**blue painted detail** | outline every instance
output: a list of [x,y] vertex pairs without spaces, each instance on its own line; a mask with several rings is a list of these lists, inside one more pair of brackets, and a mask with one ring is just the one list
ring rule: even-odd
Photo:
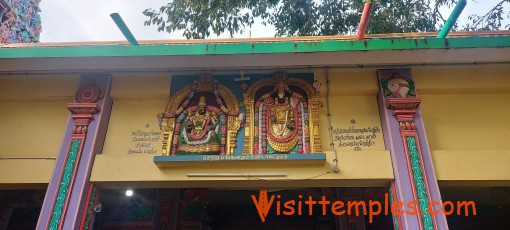
[[160,163],[171,162],[175,163],[180,162],[184,163],[189,162],[199,162],[220,161],[224,162],[226,161],[233,162],[252,161],[250,162],[261,161],[265,162],[272,161],[296,161],[317,160],[321,160],[326,161],[326,153],[312,153],[310,154],[262,154],[254,155],[256,154],[234,155],[189,155],[167,156],[155,156],[153,161],[156,163]]
[[[270,74],[251,74],[247,73],[244,77],[250,77],[250,80],[246,81],[237,82],[232,80],[235,78],[239,78],[240,76],[239,74],[233,75],[213,75],[214,79],[215,79],[221,84],[227,87],[233,92],[240,102],[242,101],[242,91],[240,87],[240,83],[246,83],[249,85],[253,83],[258,80],[265,78],[270,78],[273,76]],[[170,92],[170,95],[173,95],[178,90],[191,83],[198,78],[196,75],[176,75],[172,76]],[[314,73],[289,73],[288,76],[292,78],[298,78],[306,81],[311,84],[314,82]]]
[[[243,143],[244,143],[245,133],[245,127],[241,127],[238,132],[237,134],[236,141],[237,145],[234,151],[234,155],[243,155],[242,153],[244,146],[240,146],[242,142]],[[246,113],[246,108],[247,107],[243,106],[239,108],[241,113]]]

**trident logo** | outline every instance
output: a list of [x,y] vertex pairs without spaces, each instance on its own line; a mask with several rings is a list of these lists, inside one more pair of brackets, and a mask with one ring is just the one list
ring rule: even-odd
[[268,200],[267,190],[260,190],[259,192],[259,196],[258,201],[255,195],[251,195],[251,197],[257,209],[257,211],[260,217],[262,222],[265,222],[268,213],[274,200],[274,195],[271,195],[270,199]]

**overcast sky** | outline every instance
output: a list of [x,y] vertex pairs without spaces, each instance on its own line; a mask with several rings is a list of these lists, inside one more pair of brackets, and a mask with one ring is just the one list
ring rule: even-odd
[[[183,39],[182,34],[177,31],[171,34],[163,32],[158,32],[156,26],[144,26],[144,22],[147,18],[141,13],[148,8],[158,9],[169,1],[167,0],[42,0],[40,4],[41,10],[41,17],[43,29],[40,39],[41,42],[68,42],[91,41],[109,41],[126,40],[110,17],[110,13],[119,13],[134,35],[137,40]],[[467,15],[478,12],[485,14],[498,0],[478,0],[479,3],[474,3],[470,0],[459,20],[463,21],[467,21]],[[274,37],[274,28],[270,26],[266,27],[257,22],[251,29],[251,37]],[[237,35],[234,37],[248,37],[248,33]],[[229,38],[228,33],[220,36],[222,38]],[[444,16],[447,17],[450,13],[445,11]]]

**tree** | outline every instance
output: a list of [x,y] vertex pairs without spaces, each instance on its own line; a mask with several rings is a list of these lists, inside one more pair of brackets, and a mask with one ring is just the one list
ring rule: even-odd
[[[212,34],[219,35],[227,31],[232,36],[236,33],[243,33],[247,27],[253,25],[255,18],[262,18],[262,23],[273,25],[276,29],[276,36],[340,35],[356,33],[365,1],[357,0],[258,0],[173,0],[158,10],[147,9],[142,13],[148,17],[145,25],[158,25],[158,31],[165,31],[170,33],[176,30],[182,30],[185,38],[206,38]],[[377,0],[373,8],[371,19],[367,30],[368,34],[385,33],[419,32],[438,31],[446,20],[438,9],[444,7],[453,8],[458,0]],[[486,15],[469,15],[471,22],[463,26],[463,30],[496,30],[501,28],[505,13],[505,7],[509,7],[510,0],[503,0],[497,3]]]

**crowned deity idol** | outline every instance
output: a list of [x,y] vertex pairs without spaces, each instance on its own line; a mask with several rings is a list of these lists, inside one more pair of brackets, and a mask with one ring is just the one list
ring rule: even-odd
[[246,108],[246,127],[250,132],[245,131],[244,140],[245,147],[242,154],[307,154],[321,151],[319,134],[318,110],[320,103],[320,95],[317,90],[319,87],[317,82],[315,90],[308,81],[298,78],[288,77],[287,73],[280,71],[274,73],[272,78],[265,78],[257,80],[244,90],[243,99],[243,103]]
[[268,97],[264,100],[264,106],[267,111],[267,114],[269,119],[265,120],[267,129],[267,141],[269,145],[275,152],[286,153],[297,151],[296,147],[299,139],[298,124],[302,123],[300,117],[296,116],[302,112],[298,109],[299,99],[294,96],[289,91],[285,89],[285,85],[281,84],[277,88],[272,95],[274,95],[274,98]]
[[285,92],[283,87],[278,88],[278,93],[274,100],[275,102],[274,106],[270,110],[270,131],[273,136],[279,139],[282,139],[290,137],[295,129],[295,121],[294,108],[289,102],[289,97],[285,97]]
[[183,124],[179,141],[178,151],[182,154],[220,154],[220,144],[218,135],[219,133],[219,119],[218,112],[215,108],[207,106],[206,99],[204,96],[200,96],[196,110],[191,110],[188,112]]

